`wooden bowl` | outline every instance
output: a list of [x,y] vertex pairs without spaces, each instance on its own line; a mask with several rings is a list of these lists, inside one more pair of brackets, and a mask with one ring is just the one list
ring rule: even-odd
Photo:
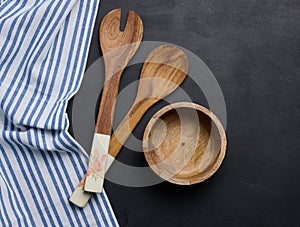
[[209,110],[197,104],[184,102],[169,105],[158,111],[150,120],[145,130],[143,140],[143,148],[145,157],[149,165],[156,174],[162,178],[172,183],[183,185],[189,185],[201,182],[212,176],[220,166],[224,158],[227,144],[225,132],[218,118]]

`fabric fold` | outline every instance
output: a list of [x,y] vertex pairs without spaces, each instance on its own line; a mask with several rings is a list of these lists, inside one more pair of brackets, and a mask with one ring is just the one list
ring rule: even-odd
[[83,210],[69,203],[69,197],[86,170],[88,160],[88,156],[78,143],[68,134],[69,121],[65,112],[67,107],[68,100],[78,91],[83,77],[92,33],[98,7],[99,0],[68,0],[64,1],[48,0],[26,1],[9,0],[1,2],[0,9],[0,153],[0,223],[5,226],[118,226],[117,222],[105,193],[95,196]]

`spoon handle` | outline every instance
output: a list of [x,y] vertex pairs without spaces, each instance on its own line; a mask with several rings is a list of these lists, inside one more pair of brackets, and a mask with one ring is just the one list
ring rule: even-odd
[[109,146],[109,153],[112,157],[116,158],[120,151],[123,146],[145,113],[152,105],[158,101],[158,99],[149,98],[145,98],[145,99],[139,101],[135,101],[134,103],[126,115],[120,123],[117,128],[114,132],[111,138]]
[[[144,114],[153,104],[159,100],[159,99],[148,98],[141,101],[135,101],[134,103],[115,131],[110,140],[109,146],[109,150],[105,167],[105,171],[101,173],[104,175],[108,170],[112,164],[119,153],[122,147]],[[91,197],[93,193],[87,191],[85,187],[86,187],[86,181],[89,173],[87,173],[78,185],[73,193],[70,198],[70,202],[77,205],[79,207],[84,207]],[[99,137],[95,135],[94,139],[96,142]]]

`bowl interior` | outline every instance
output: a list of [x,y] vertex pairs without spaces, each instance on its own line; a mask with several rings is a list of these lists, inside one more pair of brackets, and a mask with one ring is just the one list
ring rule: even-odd
[[175,107],[172,105],[159,111],[150,121],[145,131],[143,146],[146,159],[149,165],[160,177],[173,183],[186,185],[200,182],[208,178],[217,170],[223,159],[225,150],[224,149],[225,133],[218,119],[208,110],[198,105],[187,106],[181,105]]

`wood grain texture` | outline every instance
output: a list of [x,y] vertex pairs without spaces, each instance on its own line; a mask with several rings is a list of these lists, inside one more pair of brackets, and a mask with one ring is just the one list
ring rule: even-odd
[[188,185],[201,182],[212,176],[220,166],[224,158],[226,149],[226,137],[225,132],[220,122],[212,112],[202,106],[192,103],[183,102],[169,105],[162,109],[153,116],[146,128],[143,139],[143,148],[145,157],[149,165],[157,175],[166,180],[173,183],[183,185]]
[[123,71],[130,60],[136,52],[142,39],[143,33],[143,24],[141,18],[133,11],[129,11],[126,25],[124,31],[120,31],[121,9],[115,9],[107,14],[102,21],[99,33],[100,43],[105,65],[105,82],[102,94],[95,132],[98,133],[109,135],[111,134],[112,123],[114,111],[114,105],[118,92],[120,79]]
[[164,45],[153,50],[146,59],[142,69],[136,98],[131,108],[112,136],[109,149],[109,154],[114,157],[116,157],[124,144],[146,111],[153,105],[161,99],[173,92],[177,88],[179,87],[186,77],[188,69],[188,60],[184,52],[177,47]]
[[124,69],[139,47],[143,34],[143,24],[141,19],[135,12],[131,11],[129,12],[126,25],[124,31],[120,31],[121,10],[119,8],[108,13],[104,18],[101,23],[99,36],[101,49],[102,49],[105,67],[105,79],[97,121],[96,125],[95,134],[99,136],[98,147],[93,149],[92,150],[90,155],[88,169],[86,177],[84,190],[90,192],[98,193],[102,192],[107,158],[109,141],[106,138],[111,135],[113,117],[114,115],[114,108],[119,88],[120,79]]

